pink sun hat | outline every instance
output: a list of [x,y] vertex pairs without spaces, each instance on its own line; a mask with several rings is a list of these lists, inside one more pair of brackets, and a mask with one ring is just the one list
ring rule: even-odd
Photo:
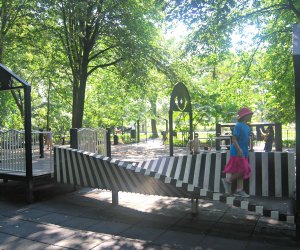
[[241,108],[238,112],[238,120],[239,120],[243,117],[250,114],[254,114],[253,113],[249,108],[243,107],[245,108]]

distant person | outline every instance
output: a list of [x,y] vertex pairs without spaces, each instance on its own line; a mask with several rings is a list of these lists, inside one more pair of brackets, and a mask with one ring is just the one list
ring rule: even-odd
[[162,136],[162,143],[164,146],[167,141],[168,140],[167,133],[166,131],[163,131],[161,132]]
[[274,131],[273,126],[269,125],[271,126],[268,126],[264,135],[264,139],[265,143],[264,150],[266,152],[270,152],[272,151],[272,147],[274,140]]
[[46,139],[47,149],[50,150],[48,149],[52,150],[52,145],[53,147],[52,142],[52,135],[51,128],[49,128]]
[[232,138],[232,144],[230,148],[230,158],[227,164],[225,165],[224,172],[230,174],[227,178],[222,178],[222,182],[224,186],[225,191],[227,194],[231,193],[231,183],[235,180],[237,180],[237,188],[235,194],[236,196],[249,197],[249,196],[244,190],[243,180],[249,178],[251,171],[251,167],[248,160],[248,155],[249,151],[248,148],[251,132],[250,128],[248,124],[251,120],[253,113],[249,108],[243,108],[238,111],[238,121],[235,126],[233,131]]

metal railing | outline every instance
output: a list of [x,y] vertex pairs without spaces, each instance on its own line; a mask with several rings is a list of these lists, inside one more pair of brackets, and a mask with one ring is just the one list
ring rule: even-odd
[[0,169],[2,170],[19,171],[23,171],[26,169],[25,158],[25,133],[21,131],[15,130],[9,130],[7,131],[0,131]]
[[[187,153],[190,154],[190,153],[195,154],[200,152],[201,151],[212,151],[210,150],[216,151],[227,150],[230,148],[231,144],[231,136],[222,136],[214,137],[211,136],[206,138],[198,137],[193,139],[195,140],[189,140],[186,146]],[[216,148],[216,145],[219,145],[219,148]]]
[[[12,129],[10,130],[0,130],[0,170],[6,171],[19,172],[26,172],[26,168],[25,137],[25,131],[21,131]],[[31,139],[32,145],[32,159],[41,158],[41,149],[42,145],[40,145],[40,141],[41,135],[43,138],[44,132],[36,131],[32,131]]]
[[107,144],[107,130],[102,128],[90,129],[92,128],[81,128],[77,130],[77,138],[78,148],[79,150],[83,150],[89,152],[91,152],[106,156],[108,155]]

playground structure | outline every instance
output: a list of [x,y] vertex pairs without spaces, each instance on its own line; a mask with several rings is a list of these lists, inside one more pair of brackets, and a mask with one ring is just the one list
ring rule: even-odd
[[253,197],[253,200],[246,199],[224,194],[224,190],[221,184],[222,170],[229,156],[228,152],[202,152],[199,154],[182,156],[162,157],[158,159],[139,162],[129,162],[118,160],[88,152],[71,148],[59,147],[55,147],[55,178],[57,182],[67,184],[110,190],[112,191],[112,200],[113,204],[118,204],[118,192],[121,191],[139,193],[143,194],[190,198],[191,202],[192,214],[195,215],[198,213],[198,199],[203,198],[209,198],[247,209],[275,219],[294,223],[294,216],[292,211],[282,211],[275,208],[269,209],[258,203],[255,197],[279,199],[294,199],[295,181],[295,174],[294,153],[282,152],[267,153],[263,152],[250,152],[250,164],[253,166],[252,175],[249,181],[245,186],[246,191]]
[[25,161],[26,171],[21,175],[12,173],[5,171],[0,173],[0,178],[4,179],[5,181],[10,180],[18,180],[22,181],[26,183],[27,195],[27,201],[33,201],[33,195],[32,197],[33,187],[33,180],[32,157],[32,145],[31,122],[31,86],[25,81],[1,64],[0,65],[0,91],[9,91],[19,89],[23,90],[24,96],[24,147]]
[[[173,156],[172,147],[172,143],[170,143],[170,156],[148,161],[139,162],[128,162],[120,160],[116,160],[109,157],[98,155],[93,152],[89,152],[75,148],[55,148],[55,165],[56,181],[60,183],[107,189],[112,191],[112,203],[118,204],[118,191],[135,192],[145,194],[169,196],[191,198],[192,214],[197,214],[198,210],[198,199],[202,197],[223,201],[227,203],[242,207],[251,211],[256,211],[264,215],[269,216],[275,219],[283,220],[294,223],[293,211],[280,211],[273,208],[268,209],[254,201],[245,200],[232,196],[226,196],[220,181],[223,175],[222,170],[229,156],[228,152],[214,151],[203,151],[196,154],[184,156]],[[246,184],[246,190],[254,197],[260,197],[280,199],[294,199],[295,183],[295,175],[294,154],[286,152],[274,152],[270,153],[260,152],[250,152],[249,160],[253,168],[252,175],[248,184]],[[175,104],[181,103],[183,111],[190,105],[183,103],[189,99],[183,96],[176,98],[174,93],[173,100],[182,100]],[[172,133],[172,112],[170,112],[170,130]],[[180,85],[181,91],[183,86]]]
[[[275,136],[274,140],[275,146],[275,151],[282,151],[282,125],[279,123],[251,123],[249,125],[251,129],[253,135],[250,141],[250,149],[253,149],[253,140],[255,139],[259,141],[263,140],[262,135],[262,130],[264,130],[264,127],[272,126],[274,128],[275,132]],[[223,140],[229,140],[231,137],[232,132],[235,125],[235,123],[226,123],[222,124],[216,124],[216,150],[220,150],[221,146],[220,141]],[[226,143],[226,146],[230,145],[230,143]],[[226,132],[223,131],[227,128]]]
[[[172,136],[169,136],[170,144],[170,156],[162,157],[158,159],[140,162],[126,162],[113,159],[109,157],[110,151],[99,151],[99,144],[104,145],[104,137],[107,141],[109,133],[99,137],[92,131],[85,129],[87,135],[81,135],[81,129],[71,129],[71,147],[54,147],[54,169],[49,169],[50,173],[35,174],[33,168],[33,153],[31,123],[31,116],[27,110],[24,135],[25,168],[21,171],[12,171],[8,173],[7,169],[0,171],[0,178],[6,181],[11,180],[18,180],[26,182],[27,192],[27,197],[28,202],[33,202],[33,192],[36,188],[34,180],[43,178],[46,183],[63,183],[112,190],[112,202],[118,205],[118,192],[123,191],[147,194],[191,198],[192,215],[196,215],[198,210],[198,199],[203,197],[217,200],[245,208],[276,219],[283,220],[293,223],[294,219],[293,211],[282,211],[275,208],[269,209],[258,203],[255,197],[260,197],[293,200],[295,187],[295,157],[293,153],[283,152],[266,153],[262,152],[250,152],[250,162],[254,167],[252,178],[246,186],[246,190],[253,196],[253,200],[245,200],[232,196],[226,196],[220,182],[222,175],[222,169],[228,158],[228,152],[202,152],[198,154],[183,156],[173,156],[173,149]],[[188,93],[186,87],[180,83],[171,98],[169,124],[169,133],[173,135],[172,116],[173,111],[192,112]],[[8,74],[9,84],[12,78],[20,80],[3,66],[0,73]],[[1,82],[1,90],[11,90],[14,86]],[[25,84],[27,89],[25,97],[30,101],[30,86]],[[190,140],[194,140],[191,125],[192,118],[190,114]]]
[[70,143],[70,147],[89,152],[94,152],[94,153],[106,156],[111,156],[110,134],[110,129],[96,128],[97,129],[85,128],[81,128],[79,129],[74,128],[70,129],[70,136],[71,140]]

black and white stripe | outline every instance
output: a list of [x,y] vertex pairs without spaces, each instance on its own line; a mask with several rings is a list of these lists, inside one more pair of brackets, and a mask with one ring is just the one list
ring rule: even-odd
[[190,194],[185,190],[181,188],[177,188],[172,184],[165,183],[159,178],[153,178],[153,171],[150,170],[150,166],[154,169],[159,166],[156,162],[151,162],[151,164],[147,164],[149,169],[144,168],[144,173],[138,173],[138,168],[136,163],[118,161],[92,153],[85,152],[68,148],[55,148],[55,171],[56,181],[60,183],[70,184],[103,189],[118,191],[134,192],[146,194],[167,196],[184,197],[190,197]]
[[[189,197],[198,198],[204,196],[217,200],[223,201],[229,204],[239,206],[249,210],[260,212],[265,215],[266,214],[274,218],[292,221],[293,215],[283,215],[277,211],[265,211],[261,205],[254,205],[248,202],[239,200],[234,197],[223,196],[224,190],[221,184],[221,178],[226,176],[223,172],[224,167],[229,158],[229,154],[225,152],[202,152],[196,155],[192,155],[171,157],[164,157],[157,159],[137,163],[121,161],[98,155],[68,148],[58,147],[55,150],[55,174],[57,182],[62,183],[119,191],[133,192],[146,194],[179,197]],[[249,152],[249,159],[252,169],[251,177],[245,184],[245,189],[253,196],[285,198],[294,198],[295,182],[295,159],[293,153],[281,152],[274,152],[270,153],[260,152]]]
[[248,189],[250,195],[266,197],[281,197],[294,198],[295,184],[295,158],[294,153],[282,152],[273,152],[269,153],[263,152],[250,152],[249,159],[252,170],[251,176],[249,180],[249,184]]

